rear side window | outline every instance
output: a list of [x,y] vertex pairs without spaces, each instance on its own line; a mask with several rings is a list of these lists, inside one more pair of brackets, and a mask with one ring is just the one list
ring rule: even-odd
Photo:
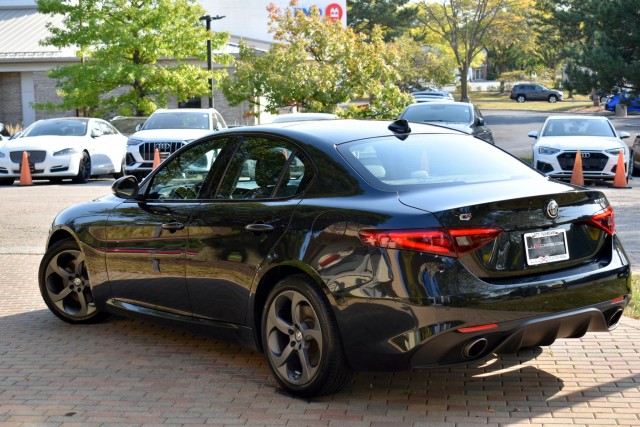
[[347,143],[338,146],[339,151],[358,173],[374,187],[385,190],[398,191],[415,187],[437,185],[461,185],[480,182],[501,181],[537,177],[541,175],[519,160],[492,145],[464,135],[438,134],[413,134],[403,141],[395,137],[385,137]]

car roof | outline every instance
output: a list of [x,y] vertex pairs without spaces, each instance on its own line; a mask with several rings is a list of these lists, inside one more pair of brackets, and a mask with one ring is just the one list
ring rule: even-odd
[[457,105],[463,105],[471,107],[473,107],[473,104],[469,102],[454,101],[450,101],[438,100],[439,101],[434,101],[426,103],[417,103],[411,104],[405,108],[428,108],[429,106],[440,105],[446,106]]
[[[305,142],[311,142],[317,144],[338,144],[350,141],[387,136],[398,136],[388,128],[394,121],[377,120],[338,119],[340,120],[324,120],[289,122],[276,123],[227,129],[216,134],[226,134],[275,133]],[[409,125],[412,134],[445,134],[464,135],[463,132],[443,127],[425,124],[411,123]]]
[[276,116],[273,120],[274,123],[283,122],[299,121],[308,120],[325,120],[338,119],[338,115],[327,113],[289,113]]
[[211,113],[218,110],[212,108],[178,108],[174,109],[158,109],[151,114],[161,113],[165,113],[186,112],[200,112]]
[[579,115],[554,115],[547,117],[546,121],[557,120],[561,119],[568,120],[566,119],[579,120],[597,120],[608,121],[610,120],[606,117],[601,116]]

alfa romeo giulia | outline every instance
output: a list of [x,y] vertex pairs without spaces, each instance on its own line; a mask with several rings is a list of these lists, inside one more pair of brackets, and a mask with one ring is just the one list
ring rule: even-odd
[[345,386],[354,370],[402,370],[417,367],[438,367],[477,361],[495,353],[511,353],[527,347],[548,345],[558,338],[576,338],[593,331],[609,331],[616,326],[630,297],[630,264],[614,229],[614,212],[603,192],[554,181],[494,145],[481,143],[472,136],[443,127],[395,121],[322,120],[227,129],[192,142],[169,157],[141,182],[129,175],[114,182],[112,195],[65,209],[54,220],[39,271],[40,292],[54,315],[69,323],[94,323],[116,314],[180,324],[262,350],[277,382],[295,395],[310,396],[335,392]]

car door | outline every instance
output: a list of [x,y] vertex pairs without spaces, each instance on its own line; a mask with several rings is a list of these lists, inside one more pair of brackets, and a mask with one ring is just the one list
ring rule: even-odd
[[261,136],[245,136],[235,152],[216,188],[212,189],[211,198],[197,207],[189,225],[189,239],[186,263],[188,288],[194,314],[212,320],[235,324],[245,324],[251,288],[259,269],[287,229],[293,211],[301,199],[297,197],[312,175],[313,169],[303,154],[294,144],[277,138]]
[[543,87],[539,85],[534,85],[532,86],[533,90],[531,94],[532,99],[537,100],[546,100],[546,96],[547,96]]
[[127,201],[118,206],[109,217],[106,226],[107,251],[106,260],[113,300],[119,301],[168,313],[191,315],[191,309],[186,287],[185,266],[189,222],[195,210],[201,203],[200,196],[207,188],[207,178],[217,166],[227,139],[219,139],[193,144],[160,166],[142,190],[143,194],[139,199]]

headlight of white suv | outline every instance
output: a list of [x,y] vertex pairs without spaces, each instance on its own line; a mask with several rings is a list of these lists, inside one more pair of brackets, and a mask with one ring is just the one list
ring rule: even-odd
[[53,156],[59,156],[70,155],[74,154],[78,152],[78,150],[74,148],[66,148],[64,149],[53,153]]
[[557,153],[561,151],[560,150],[555,148],[540,146],[538,149],[539,154],[542,155],[552,155]]
[[620,148],[609,149],[605,152],[611,155],[620,155],[618,154],[622,151],[624,156],[624,154],[626,154],[624,149],[620,147]]

